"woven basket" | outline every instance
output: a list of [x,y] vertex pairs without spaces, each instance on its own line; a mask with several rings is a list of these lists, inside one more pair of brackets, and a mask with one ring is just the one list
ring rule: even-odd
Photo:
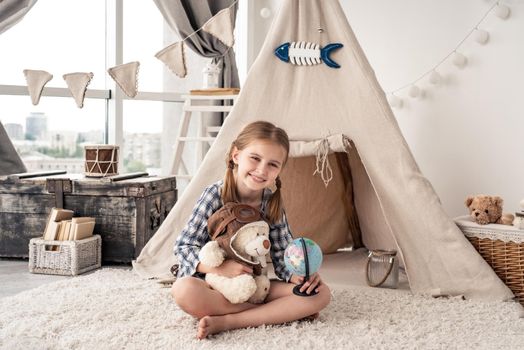
[[520,230],[512,226],[495,224],[481,225],[476,223],[468,216],[463,216],[455,219],[456,223],[471,243],[480,254],[493,269],[501,280],[510,288],[519,302],[524,306],[524,230]]
[[38,238],[31,239],[29,245],[29,271],[33,273],[74,276],[101,267],[101,238],[98,234],[82,240],[72,241],[51,241]]

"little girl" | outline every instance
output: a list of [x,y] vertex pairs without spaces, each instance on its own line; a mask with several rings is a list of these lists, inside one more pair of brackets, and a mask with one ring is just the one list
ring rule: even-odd
[[[285,131],[268,122],[258,121],[246,126],[231,145],[226,161],[227,169],[224,179],[207,187],[197,202],[187,224],[176,241],[174,251],[178,258],[180,266],[177,279],[172,288],[172,294],[175,301],[182,310],[199,319],[197,337],[201,339],[218,332],[238,328],[259,326],[265,324],[279,324],[311,316],[318,316],[318,312],[327,306],[330,300],[330,292],[317,273],[311,276],[301,289],[309,294],[315,289],[319,294],[304,297],[294,295],[292,290],[295,285],[303,282],[303,277],[292,275],[286,268],[284,262],[284,250],[292,240],[280,195],[281,184],[279,175],[287,160],[289,149],[289,140]],[[264,304],[232,304],[203,280],[204,275],[209,272],[228,277],[234,277],[244,273],[252,274],[252,268],[232,260],[226,260],[218,267],[210,267],[199,262],[198,255],[200,250],[210,239],[207,229],[207,219],[227,202],[244,203],[260,209],[270,226],[271,256],[275,273],[282,281],[271,281],[270,290]],[[273,192],[269,189],[275,186],[277,190]]]

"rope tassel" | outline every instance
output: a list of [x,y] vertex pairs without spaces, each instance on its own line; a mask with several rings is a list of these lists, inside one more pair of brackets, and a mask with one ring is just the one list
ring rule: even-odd
[[317,149],[316,160],[316,169],[313,175],[320,174],[321,177],[324,183],[325,187],[327,187],[329,183],[333,178],[333,173],[328,157],[330,148],[329,146],[329,142],[327,138],[320,141],[320,143]]

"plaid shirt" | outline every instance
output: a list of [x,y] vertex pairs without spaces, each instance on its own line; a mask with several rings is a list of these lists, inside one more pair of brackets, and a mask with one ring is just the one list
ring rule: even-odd
[[[207,228],[207,219],[223,205],[220,194],[223,181],[221,180],[207,187],[202,194],[195,206],[188,222],[177,239],[174,248],[174,253],[178,259],[179,265],[178,277],[191,276],[201,277],[205,275],[196,271],[199,260],[198,255],[200,250],[210,239]],[[269,236],[271,244],[271,248],[270,253],[276,276],[288,282],[292,274],[286,268],[284,262],[284,251],[288,244],[292,241],[292,237],[285,213],[283,219],[279,222],[270,226]],[[261,210],[265,214],[266,206],[271,196],[271,191],[265,188],[262,201]]]

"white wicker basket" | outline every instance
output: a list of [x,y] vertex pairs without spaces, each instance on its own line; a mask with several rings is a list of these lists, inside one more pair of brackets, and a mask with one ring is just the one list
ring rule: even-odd
[[34,238],[30,240],[29,247],[29,272],[34,273],[61,275],[77,275],[101,267],[101,239],[100,235],[93,235],[93,236],[82,240],[72,241],[51,241],[40,238]]

